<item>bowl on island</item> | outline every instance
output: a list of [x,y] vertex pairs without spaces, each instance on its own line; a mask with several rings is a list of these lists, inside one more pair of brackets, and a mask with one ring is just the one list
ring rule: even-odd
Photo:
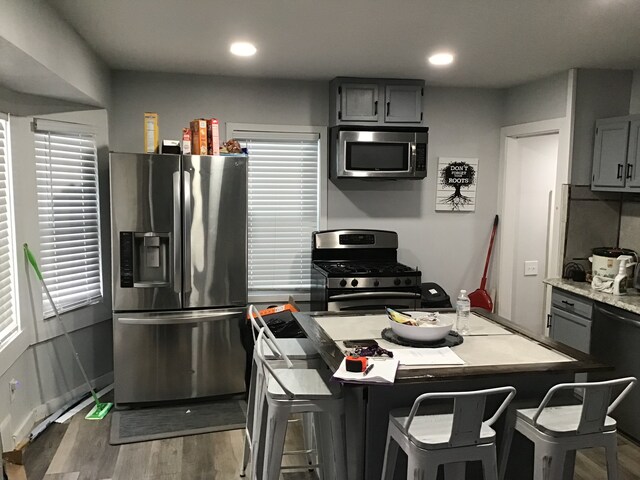
[[424,342],[434,342],[443,339],[453,328],[453,322],[438,318],[434,321],[433,319],[428,320],[415,317],[417,325],[413,325],[404,323],[400,323],[389,318],[389,325],[393,332],[400,337],[413,341]]

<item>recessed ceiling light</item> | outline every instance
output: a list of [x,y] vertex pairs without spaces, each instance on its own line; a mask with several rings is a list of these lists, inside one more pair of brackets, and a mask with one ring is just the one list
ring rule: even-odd
[[428,59],[429,63],[436,66],[441,66],[450,65],[454,60],[453,54],[447,53],[438,53],[431,55]]
[[236,42],[231,44],[230,48],[230,52],[235,55],[240,56],[251,56],[255,54],[257,50],[254,45],[248,42]]

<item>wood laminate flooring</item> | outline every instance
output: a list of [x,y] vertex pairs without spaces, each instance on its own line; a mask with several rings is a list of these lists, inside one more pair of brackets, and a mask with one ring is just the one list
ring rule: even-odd
[[[236,430],[117,446],[109,446],[109,417],[101,421],[88,421],[84,419],[86,411],[74,416],[67,425],[52,425],[26,449],[24,469],[8,466],[9,480],[125,480],[234,480],[239,478],[243,444],[243,431]],[[600,449],[591,449],[578,452],[574,480],[606,480],[605,453]],[[620,480],[640,480],[640,447],[619,435],[619,449],[618,453]],[[300,423],[292,423],[287,440],[287,449],[300,448],[301,442]],[[280,480],[311,480],[316,478],[315,473],[283,473]],[[301,457],[285,456],[285,463],[300,463]]]

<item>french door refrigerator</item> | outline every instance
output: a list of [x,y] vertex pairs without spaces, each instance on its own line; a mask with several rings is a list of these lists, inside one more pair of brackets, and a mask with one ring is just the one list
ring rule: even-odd
[[239,393],[244,391],[245,353],[241,343],[241,331],[246,317],[247,287],[247,162],[246,156],[195,156],[110,153],[110,162],[114,360],[115,401],[119,404],[164,401]]

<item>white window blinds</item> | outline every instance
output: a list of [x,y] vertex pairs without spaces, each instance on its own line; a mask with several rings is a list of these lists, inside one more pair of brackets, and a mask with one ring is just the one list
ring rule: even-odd
[[319,228],[319,135],[308,133],[289,133],[244,132],[238,139],[247,148],[249,156],[248,167],[248,285],[250,294],[265,292],[308,292],[310,287],[311,232]]
[[8,125],[6,120],[0,118],[0,304],[2,308],[0,312],[0,346],[17,331],[19,326],[16,315],[15,288],[15,268],[13,247],[14,243],[12,225],[12,210],[11,182],[9,153]]
[[[100,257],[100,234],[96,147],[94,136],[86,133],[70,133],[67,124],[61,132],[38,129],[38,123],[35,133],[38,208],[41,246],[40,263],[43,276],[59,311],[66,311],[96,302],[102,297]],[[53,315],[53,311],[43,293],[43,311],[45,317]]]

